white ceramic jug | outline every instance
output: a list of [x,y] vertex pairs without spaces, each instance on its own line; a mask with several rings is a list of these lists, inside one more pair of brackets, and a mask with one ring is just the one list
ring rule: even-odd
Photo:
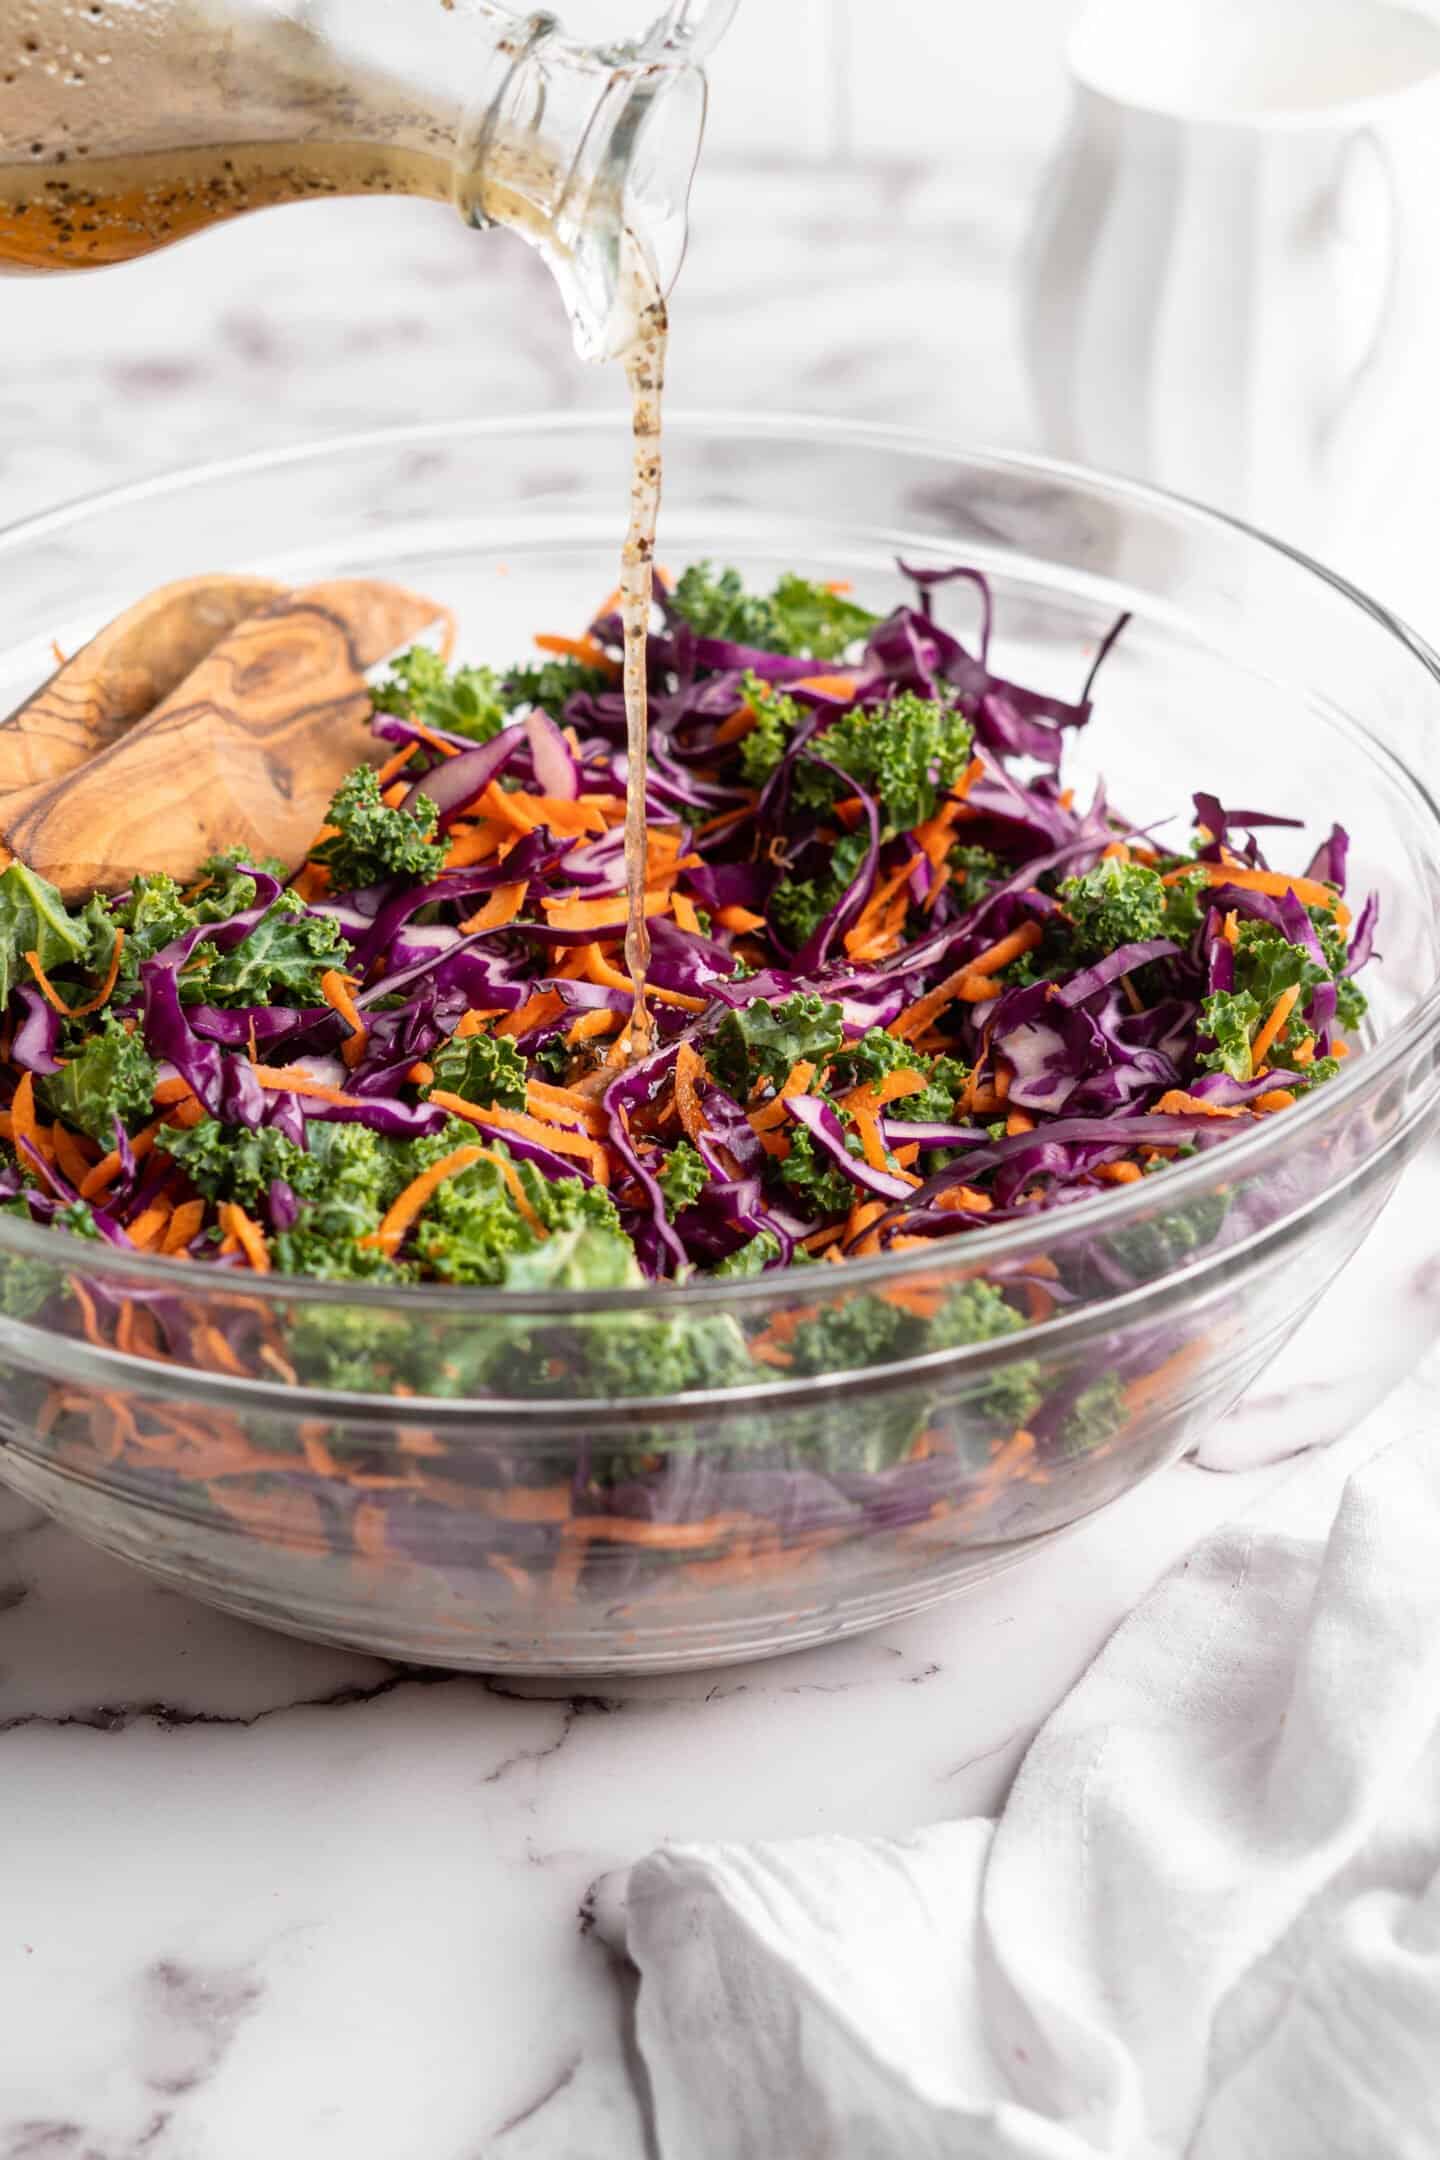
[[1048,449],[1149,479],[1269,526],[1309,546],[1343,546],[1357,522],[1384,517],[1387,492],[1433,435],[1431,413],[1440,413],[1440,22],[1382,0],[1090,0],[1071,37],[1072,119],[1039,205],[1028,254],[1024,294],[1026,359]]

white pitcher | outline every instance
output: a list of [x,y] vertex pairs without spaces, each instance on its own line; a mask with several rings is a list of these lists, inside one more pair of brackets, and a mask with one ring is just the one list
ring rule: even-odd
[[1043,434],[1050,450],[1154,481],[1265,524],[1310,546],[1342,545],[1358,523],[1383,518],[1388,495],[1433,439],[1432,414],[1440,414],[1440,22],[1382,0],[1090,0],[1071,37],[1072,120],[1039,205],[1025,269],[1025,348]]

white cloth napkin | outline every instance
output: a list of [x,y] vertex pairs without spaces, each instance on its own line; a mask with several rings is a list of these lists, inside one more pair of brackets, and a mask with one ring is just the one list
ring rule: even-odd
[[1131,1615],[1033,1744],[1001,1819],[948,1822],[910,1836],[665,1849],[634,1867],[628,1880],[627,1947],[641,1975],[637,2033],[651,2080],[661,2160],[1177,2160],[1435,2160],[1440,2151],[1440,1441],[1426,1431],[1397,1440],[1349,1475],[1336,1511],[1337,1470],[1319,1456],[1302,1465],[1254,1517],[1213,1535]]

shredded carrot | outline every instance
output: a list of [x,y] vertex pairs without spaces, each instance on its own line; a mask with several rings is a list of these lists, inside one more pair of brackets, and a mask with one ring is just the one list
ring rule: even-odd
[[677,891],[671,897],[671,907],[677,926],[687,934],[697,936],[702,934],[698,917],[693,901],[686,895]]
[[565,1038],[567,1046],[573,1046],[611,1032],[622,1025],[621,1016],[602,1007],[582,1014],[567,1031]]
[[750,704],[744,704],[720,723],[711,741],[711,748],[729,747],[748,736],[756,728],[758,715]]
[[1101,1181],[1114,1184],[1125,1184],[1137,1182],[1142,1178],[1143,1174],[1139,1166],[1132,1162],[1122,1160],[1098,1166],[1093,1174]]
[[758,931],[766,927],[765,917],[736,904],[730,904],[716,911],[714,920],[725,928],[740,934]]
[[854,678],[848,674],[821,673],[801,679],[790,684],[790,688],[807,690],[837,698],[853,699],[857,686]]
[[1163,875],[1162,882],[1169,886],[1200,872],[1206,885],[1232,885],[1240,889],[1254,891],[1278,898],[1291,893],[1306,906],[1319,906],[1339,912],[1338,897],[1330,887],[1307,877],[1254,869],[1227,862],[1223,863],[1190,863]]
[[587,666],[605,670],[617,678],[621,672],[619,663],[613,660],[595,640],[587,636],[578,638],[546,633],[535,634],[533,641],[538,650],[559,656],[577,659]]
[[709,1076],[703,1059],[688,1042],[682,1042],[677,1053],[674,1078],[676,1107],[686,1136],[695,1146],[708,1133],[698,1093],[698,1085]]
[[78,1188],[82,1184],[91,1166],[90,1160],[83,1154],[75,1137],[57,1121],[52,1127],[51,1136],[57,1168]]
[[124,928],[117,928],[106,974],[98,990],[84,1003],[74,1006],[69,1005],[50,982],[37,951],[28,951],[24,957],[44,997],[54,1010],[67,1017],[78,1018],[96,1011],[108,1001],[117,979],[125,940]]
[[786,1096],[806,1092],[814,1078],[815,1068],[811,1061],[802,1060],[795,1064],[773,1099],[758,1109],[749,1113],[749,1122],[756,1133],[765,1133],[785,1122],[788,1116],[785,1100]]
[[955,997],[966,999],[972,988],[982,994],[968,999],[974,1003],[998,994],[993,985],[987,988],[988,979],[1038,944],[1042,935],[1040,925],[1032,920],[958,968],[937,987],[905,1010],[890,1024],[888,1032],[902,1040],[912,1041],[932,1024]]
[[38,1120],[35,1107],[33,1074],[26,1070],[18,1084],[10,1107],[11,1131],[15,1143],[26,1142],[38,1152],[48,1157],[49,1151],[46,1135]]
[[1252,1066],[1257,1073],[1263,1066],[1266,1055],[1284,1030],[1300,995],[1300,985],[1292,985],[1280,994],[1265,1021],[1255,1036],[1251,1045]]
[[993,1203],[990,1196],[968,1185],[960,1184],[946,1190],[937,1196],[933,1204],[941,1210],[974,1213],[986,1213],[992,1211]]
[[197,1198],[180,1203],[173,1211],[162,1244],[162,1251],[168,1254],[182,1252],[199,1232],[204,1220],[205,1202]]
[[1008,1113],[1006,1120],[1006,1137],[1012,1137],[1035,1130],[1035,1120],[1022,1110],[1013,1110]]
[[598,1184],[609,1185],[609,1162],[604,1146],[589,1137],[547,1124],[525,1113],[516,1112],[497,1106],[482,1109],[446,1091],[433,1090],[429,1098],[432,1103],[484,1129],[495,1127],[530,1139],[556,1153],[568,1155],[587,1162]]
[[[574,931],[624,931],[626,913],[623,895],[587,900],[544,898],[541,903],[552,928]],[[647,891],[644,900],[644,912],[647,917],[661,916],[669,910],[669,897],[667,893]]]
[[270,1254],[264,1236],[259,1227],[237,1203],[229,1202],[222,1204],[218,1211],[220,1225],[227,1235],[233,1235],[255,1273],[268,1273],[271,1268]]
[[564,1010],[563,1000],[554,990],[542,990],[531,995],[519,1008],[503,1017],[492,1031],[498,1036],[519,1037],[560,1017]]
[[[628,977],[606,959],[597,945],[585,948],[588,955],[587,974],[597,984],[633,995],[633,985]],[[647,984],[647,997],[652,1002],[691,1012],[703,1012],[708,1000],[685,993],[665,989],[653,984]]]
[[462,935],[505,926],[514,920],[523,907],[528,890],[528,880],[498,885],[481,908],[459,925]]
[[418,1087],[428,1087],[433,1083],[435,1075],[433,1066],[426,1061],[422,1060],[413,1064],[407,1069],[406,1078],[412,1084]]
[[351,989],[351,980],[337,969],[329,969],[321,976],[320,990],[325,1002],[339,1015],[351,1032],[342,1045],[343,1061],[349,1069],[363,1060],[368,1038],[367,1026],[354,1001]]
[[502,842],[501,831],[491,821],[471,826],[457,825],[451,828],[444,866],[447,870],[463,868],[491,858],[499,853]]
[[376,1230],[359,1239],[359,1244],[392,1254],[398,1250],[408,1232],[437,1188],[448,1178],[468,1168],[479,1159],[482,1151],[467,1144],[452,1151],[431,1165],[408,1184],[387,1210]]
[[262,1087],[271,1090],[283,1090],[346,1107],[355,1107],[363,1103],[364,1098],[356,1097],[314,1079],[302,1069],[296,1067],[274,1068],[264,1065],[256,1065],[252,1069],[255,1078]]
[[412,741],[392,755],[378,770],[376,774],[377,783],[382,789],[395,779],[408,763],[415,753],[417,745]]
[[1285,1088],[1275,1088],[1267,1091],[1254,1099],[1251,1107],[1259,1114],[1270,1114],[1293,1106],[1297,1098],[1293,1091]]
[[1201,1115],[1214,1118],[1231,1118],[1243,1116],[1243,1110],[1238,1107],[1221,1105],[1206,1098],[1199,1098],[1180,1089],[1166,1091],[1155,1107],[1157,1113],[1163,1115]]

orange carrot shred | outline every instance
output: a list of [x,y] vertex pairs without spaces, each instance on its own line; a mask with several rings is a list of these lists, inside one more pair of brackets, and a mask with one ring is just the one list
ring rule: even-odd
[[270,1254],[264,1236],[259,1227],[237,1202],[223,1203],[218,1211],[220,1225],[227,1235],[233,1235],[255,1273],[268,1273],[271,1268]]
[[1300,985],[1290,985],[1276,1000],[1266,1020],[1257,1033],[1251,1045],[1252,1068],[1258,1072],[1263,1066],[1265,1057],[1285,1028],[1300,995]]
[[323,998],[340,1017],[351,1031],[342,1045],[342,1057],[348,1069],[362,1062],[368,1037],[367,1026],[353,999],[350,979],[336,969],[329,969],[322,975],[320,987]]

